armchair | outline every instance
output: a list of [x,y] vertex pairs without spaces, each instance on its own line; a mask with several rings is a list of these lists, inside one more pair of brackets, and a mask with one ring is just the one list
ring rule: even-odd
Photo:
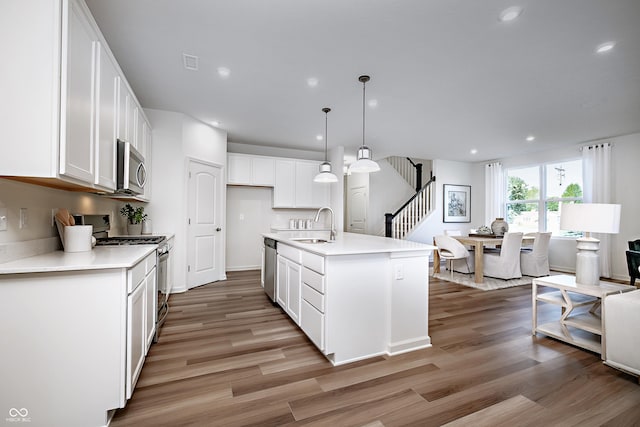
[[452,278],[454,269],[458,270],[461,269],[466,273],[470,273],[474,271],[472,267],[469,263],[470,255],[469,251],[459,242],[451,237],[444,235],[435,236],[435,243],[438,249],[439,256],[448,263]]
[[626,251],[627,265],[630,278],[630,285],[634,287],[636,278],[640,278],[640,251],[628,250],[630,251]]

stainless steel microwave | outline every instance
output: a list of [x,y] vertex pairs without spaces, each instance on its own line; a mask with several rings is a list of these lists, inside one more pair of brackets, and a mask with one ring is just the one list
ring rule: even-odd
[[147,177],[144,161],[144,157],[128,142],[117,140],[117,192],[136,195],[144,193],[144,187]]

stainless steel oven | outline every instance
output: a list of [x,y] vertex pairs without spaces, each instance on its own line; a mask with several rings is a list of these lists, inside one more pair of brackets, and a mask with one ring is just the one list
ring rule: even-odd
[[157,248],[157,282],[158,288],[157,299],[158,297],[157,304],[158,310],[157,314],[156,331],[154,339],[157,342],[159,336],[160,328],[164,322],[169,311],[169,306],[168,301],[171,291],[172,281],[169,275],[170,263],[170,258],[172,247],[172,239],[165,241]]

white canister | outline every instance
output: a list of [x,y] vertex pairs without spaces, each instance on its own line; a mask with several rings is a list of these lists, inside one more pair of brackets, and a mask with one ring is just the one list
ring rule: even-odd
[[64,252],[84,252],[89,251],[93,248],[92,241],[93,225],[79,225],[75,226],[64,226]]
[[142,223],[142,228],[141,233],[144,235],[148,235],[152,234],[152,225],[151,220],[144,220]]

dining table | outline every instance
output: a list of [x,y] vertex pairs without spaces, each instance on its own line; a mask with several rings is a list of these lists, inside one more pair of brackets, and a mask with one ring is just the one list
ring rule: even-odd
[[[474,251],[475,268],[474,279],[474,283],[484,283],[484,274],[483,270],[484,262],[484,247],[501,247],[503,236],[487,235],[474,234],[467,236],[450,236],[464,245],[472,247]],[[434,273],[440,272],[440,259],[438,251],[434,251],[434,259],[433,263],[434,267]],[[522,240],[522,245],[525,246],[533,244],[535,237],[530,235],[525,235]]]

